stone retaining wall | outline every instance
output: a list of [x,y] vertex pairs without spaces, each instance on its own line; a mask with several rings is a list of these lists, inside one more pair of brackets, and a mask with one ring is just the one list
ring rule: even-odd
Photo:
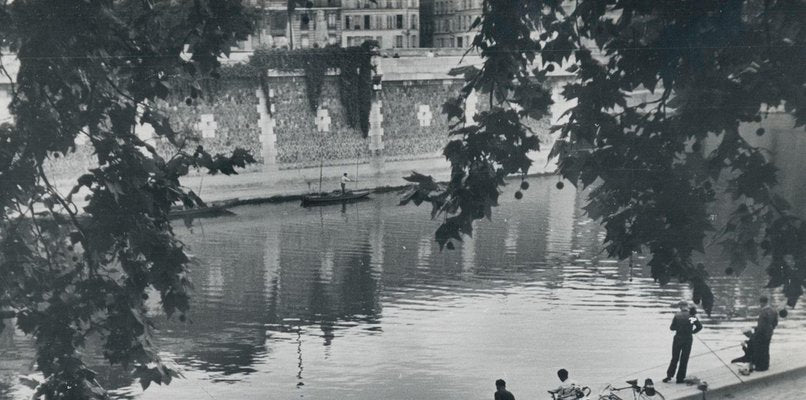
[[[385,73],[380,90],[376,92],[372,106],[369,134],[366,138],[358,127],[349,127],[340,97],[338,77],[333,70],[325,77],[318,109],[312,112],[308,102],[304,73],[279,73],[267,70],[266,87],[262,88],[258,79],[228,79],[210,83],[201,97],[190,100],[182,90],[167,101],[156,105],[170,116],[173,128],[187,138],[186,145],[189,150],[199,144],[212,153],[225,153],[237,147],[251,150],[261,164],[259,168],[265,171],[295,169],[324,165],[335,165],[374,161],[379,162],[439,157],[448,139],[449,124],[442,111],[442,105],[449,98],[457,95],[463,83],[462,78],[448,75],[450,69],[460,64],[479,63],[477,57],[447,57],[434,58],[382,59],[381,70]],[[79,141],[75,153],[52,161],[47,169],[58,178],[68,178],[94,164],[93,156],[87,145]],[[157,138],[147,129],[141,129],[140,136],[152,143],[167,157],[177,150],[165,140]],[[548,141],[548,120],[530,124]],[[486,103],[473,97],[468,116],[486,108]]]

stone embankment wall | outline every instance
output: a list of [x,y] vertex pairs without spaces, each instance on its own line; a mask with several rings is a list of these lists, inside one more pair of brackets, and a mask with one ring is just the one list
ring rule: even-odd
[[[339,77],[332,73],[325,77],[317,112],[310,109],[306,91],[306,80],[303,73],[282,73],[267,71],[267,90],[263,90],[258,79],[226,79],[211,83],[200,98],[187,99],[187,92],[157,105],[171,117],[173,128],[187,138],[186,145],[190,152],[198,143],[211,152],[227,152],[239,147],[251,150],[261,164],[255,168],[265,171],[318,167],[321,163],[325,165],[344,165],[369,162],[383,168],[384,162],[441,157],[441,152],[448,140],[449,123],[442,112],[442,104],[449,98],[457,95],[463,84],[463,78],[447,74],[455,66],[481,63],[478,57],[449,55],[434,57],[381,58],[382,85],[375,93],[370,114],[370,130],[366,138],[359,128],[349,126],[339,92]],[[79,137],[76,152],[52,161],[49,170],[57,176],[67,178],[93,164],[91,149]],[[140,135],[167,156],[177,150],[147,129],[140,129]],[[548,131],[550,120],[532,121],[531,126],[547,142],[551,141]],[[467,117],[487,108],[486,99],[479,100],[474,94],[469,101]]]
[[[381,58],[382,86],[373,99],[368,138],[359,129],[348,126],[340,97],[338,77],[331,74],[325,78],[318,112],[310,111],[303,73],[289,74],[267,73],[268,92],[263,91],[257,79],[229,79],[212,83],[203,96],[188,103],[183,95],[158,106],[170,114],[175,129],[189,137],[197,137],[199,143],[212,152],[226,152],[238,146],[251,150],[261,164],[251,168],[268,173],[281,170],[296,170],[323,165],[371,164],[373,170],[382,171],[386,161],[438,158],[448,138],[448,122],[440,109],[448,97],[456,96],[463,80],[447,73],[458,65],[480,65],[478,56],[449,53],[441,54],[423,49],[405,52],[398,58]],[[768,149],[767,153],[780,169],[779,176],[782,191],[792,202],[797,213],[806,216],[806,185],[802,184],[806,169],[803,156],[806,152],[806,135],[802,128],[795,129],[791,116],[779,110],[774,110],[760,123],[741,125],[741,134],[755,145]],[[548,134],[550,124],[563,122],[556,119],[570,105],[559,96],[561,86],[574,77],[558,73],[551,78],[555,99],[551,120],[533,121],[532,127],[543,139],[542,151],[532,155],[536,172],[552,171],[554,166],[545,157],[553,139]],[[79,139],[75,153],[53,160],[49,169],[57,178],[72,178],[93,164],[91,149]],[[12,119],[6,108],[10,100],[11,82],[0,79],[0,122]],[[151,134],[147,129],[139,132],[166,155],[176,150]],[[487,101],[472,96],[468,114],[485,109]],[[644,101],[652,95],[634,92],[633,101]],[[758,127],[764,127],[767,133],[761,137],[754,134]],[[3,62],[13,68],[16,64],[6,57]],[[187,145],[192,149],[196,142],[188,141]]]

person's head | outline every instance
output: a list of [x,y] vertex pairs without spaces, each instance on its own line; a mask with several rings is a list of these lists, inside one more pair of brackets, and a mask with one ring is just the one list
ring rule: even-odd
[[347,177],[345,176],[349,175],[345,172],[344,174],[343,172],[343,176]]
[[751,328],[747,329],[746,328],[743,332],[744,336],[748,337],[746,338],[751,338],[753,334],[753,329]]
[[569,373],[566,369],[561,369],[557,371],[557,375],[560,380],[564,382],[565,381],[568,379]]
[[506,382],[502,379],[498,379],[495,383],[497,390],[502,390],[506,388]]
[[688,303],[685,301],[681,301],[677,303],[678,308],[682,311],[688,311]]
[[688,309],[690,317],[691,316],[696,316],[697,312],[697,308],[693,306]]
[[765,296],[761,296],[759,299],[759,302],[761,306],[765,306],[769,303],[769,299]]

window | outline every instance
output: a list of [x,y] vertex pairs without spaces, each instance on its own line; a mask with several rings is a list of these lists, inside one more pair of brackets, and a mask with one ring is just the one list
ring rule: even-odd
[[300,30],[308,30],[310,26],[310,19],[308,15],[304,14],[300,16]]
[[288,22],[287,13],[284,12],[270,13],[270,34],[273,36],[284,36],[287,28]]
[[395,48],[402,48],[403,46],[403,36],[401,35],[396,35],[395,38]]
[[371,16],[369,15],[364,15],[363,17],[364,29],[371,29]]
[[328,13],[327,16],[327,25],[329,29],[335,29],[336,27],[336,14],[334,13]]
[[449,41],[450,48],[451,47],[455,47],[455,41],[453,37],[451,37]]
[[387,15],[386,18],[386,28],[388,29],[392,29],[394,26],[394,17],[391,15]]
[[457,37],[456,40],[457,47],[459,47],[459,48],[463,47],[463,37]]
[[349,16],[345,16],[345,25],[344,29],[350,29],[351,25],[351,17]]
[[411,17],[411,29],[417,29],[417,23],[418,17],[417,19],[417,14],[413,14]]
[[417,35],[412,35],[411,38],[409,47],[414,48],[418,47]]
[[403,29],[404,25],[403,20],[403,15],[396,15],[396,25],[395,25],[397,29]]
[[346,44],[348,47],[353,46],[353,38],[351,37],[347,37],[346,42]]
[[374,25],[375,29],[384,29],[384,20],[382,15],[376,15]]

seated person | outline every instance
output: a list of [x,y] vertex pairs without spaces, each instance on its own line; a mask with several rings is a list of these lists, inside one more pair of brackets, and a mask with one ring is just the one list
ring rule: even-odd
[[565,369],[561,369],[556,373],[561,382],[560,386],[556,389],[549,392],[555,395],[555,399],[576,399],[585,397],[585,394],[581,388],[573,381],[569,379],[569,372]]
[[495,382],[497,390],[494,395],[494,400],[515,400],[514,395],[506,389],[506,383],[503,379],[499,379]]
[[748,372],[752,371],[753,367],[752,363],[754,352],[754,332],[752,328],[746,329],[743,333],[747,339],[742,343],[742,347],[744,355],[738,358],[731,360],[731,363],[748,363]]

